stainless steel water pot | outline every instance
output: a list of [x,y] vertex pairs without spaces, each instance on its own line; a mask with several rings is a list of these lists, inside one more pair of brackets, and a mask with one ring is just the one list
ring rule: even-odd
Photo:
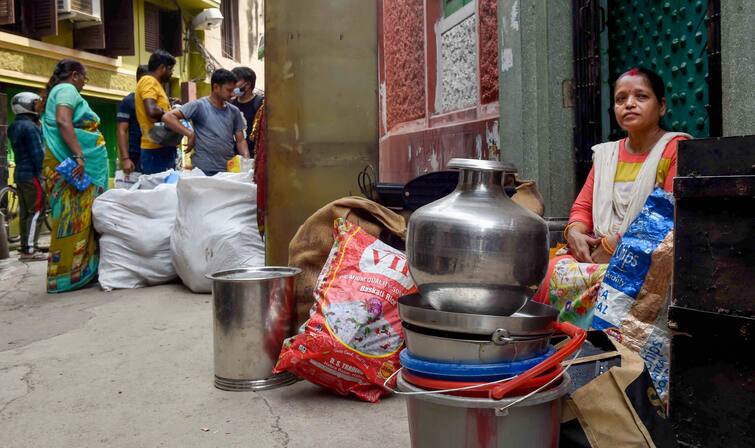
[[507,315],[513,314],[529,300],[544,277],[547,269],[549,250],[547,225],[542,218],[513,202],[503,191],[503,175],[517,172],[513,166],[499,162],[470,159],[452,159],[447,167],[461,170],[456,190],[449,195],[415,211],[409,219],[406,249],[412,275],[420,291],[436,309],[446,311]]

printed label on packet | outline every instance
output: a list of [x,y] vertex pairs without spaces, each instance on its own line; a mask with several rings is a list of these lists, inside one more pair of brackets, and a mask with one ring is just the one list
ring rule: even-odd
[[603,330],[614,327],[618,327],[623,319],[629,312],[634,301],[633,298],[605,283],[602,283],[594,309],[594,317],[592,327],[599,330]]

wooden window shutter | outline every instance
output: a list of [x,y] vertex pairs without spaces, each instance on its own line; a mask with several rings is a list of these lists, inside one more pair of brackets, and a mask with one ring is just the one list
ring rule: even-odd
[[7,25],[15,23],[15,15],[14,0],[0,0],[0,25]]
[[174,56],[177,57],[181,56],[183,52],[182,15],[180,10],[173,11],[163,11],[160,15],[160,39],[163,49],[167,51]]
[[104,10],[103,17],[105,28],[106,54],[113,57],[131,55],[135,55],[134,32],[134,5],[133,0],[110,0],[103,3]]
[[153,52],[159,48],[160,44],[160,11],[154,4],[145,2],[144,7],[145,33],[145,50],[149,52]]
[[106,48],[104,24],[97,24],[99,25],[89,26],[82,28],[74,28],[73,36],[74,38],[74,48],[84,50],[101,50]]
[[29,0],[27,7],[27,16],[29,19],[29,34],[33,37],[39,39],[48,36],[53,36],[58,34],[58,25],[57,0]]

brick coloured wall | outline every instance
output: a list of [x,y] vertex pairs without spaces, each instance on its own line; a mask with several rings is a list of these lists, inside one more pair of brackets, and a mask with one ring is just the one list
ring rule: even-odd
[[425,116],[426,100],[425,91],[424,40],[424,0],[385,0],[383,10],[384,56],[385,72],[387,121],[388,129],[399,123],[420,119]]
[[479,0],[480,34],[480,79],[481,103],[485,104],[498,101],[499,94],[498,49],[497,14],[497,0]]

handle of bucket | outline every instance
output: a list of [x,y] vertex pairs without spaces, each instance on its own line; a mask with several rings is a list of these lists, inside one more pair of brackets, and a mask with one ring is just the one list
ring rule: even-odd
[[489,394],[492,399],[500,400],[512,391],[519,388],[531,379],[552,369],[563,361],[567,357],[576,351],[583,343],[586,337],[586,331],[568,322],[562,322],[555,324],[555,330],[563,332],[570,337],[570,341],[563,347],[541,363],[531,368],[510,381],[502,384],[491,389]]

